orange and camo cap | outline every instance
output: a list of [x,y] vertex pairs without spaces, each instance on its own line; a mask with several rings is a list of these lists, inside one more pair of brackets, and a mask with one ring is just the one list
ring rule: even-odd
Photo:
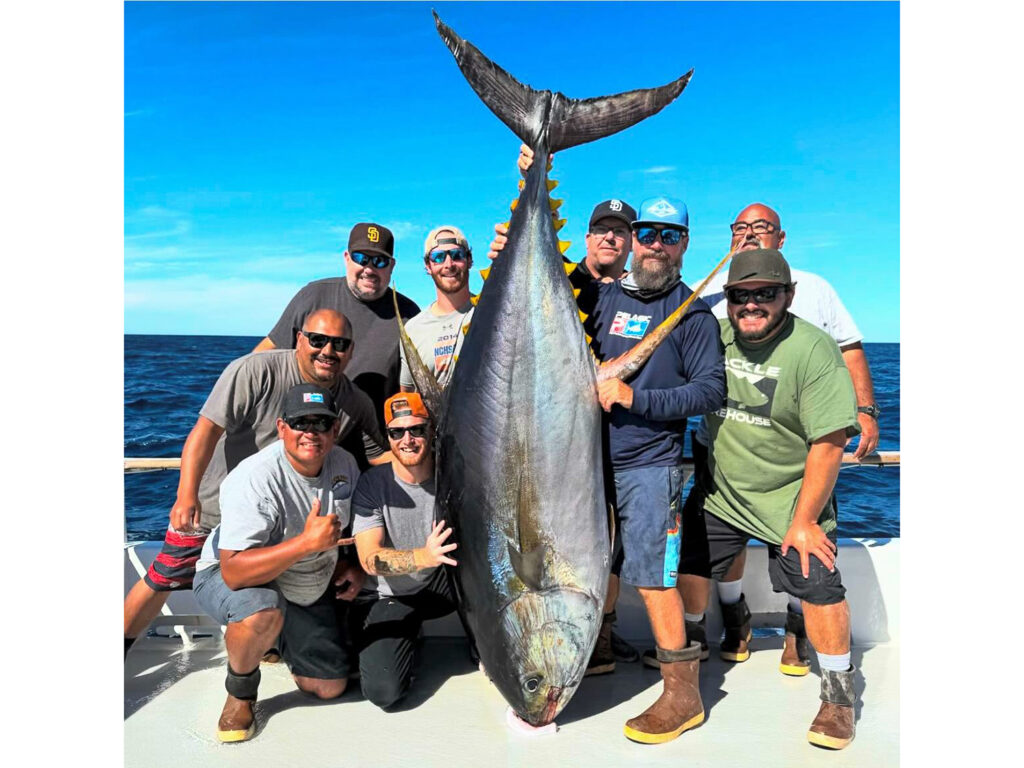
[[392,396],[385,402],[384,409],[385,423],[389,424],[395,419],[408,416],[415,416],[429,420],[430,416],[420,395],[414,392],[410,393],[401,392]]

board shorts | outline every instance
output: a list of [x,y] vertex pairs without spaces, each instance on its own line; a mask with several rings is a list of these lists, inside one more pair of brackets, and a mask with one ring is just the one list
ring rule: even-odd
[[327,680],[347,678],[352,668],[354,658],[346,630],[348,604],[335,598],[333,583],[329,583],[323,595],[307,607],[288,601],[273,582],[263,586],[232,590],[224,582],[219,565],[212,565],[196,573],[193,589],[196,601],[206,613],[221,624],[239,622],[261,610],[278,609],[284,614],[284,624],[276,645],[294,675]]
[[152,590],[159,592],[172,591],[191,588],[196,572],[196,564],[211,530],[204,529],[192,532],[180,532],[169,526],[161,550],[148,569],[143,579]]
[[680,552],[681,516],[681,493],[684,482],[683,466],[659,466],[615,471],[614,478],[616,508],[622,547],[621,580],[636,587],[675,587]]
[[[803,577],[799,551],[791,546],[784,557],[780,545],[764,541],[730,524],[704,509],[705,493],[695,484],[686,500],[683,510],[683,529],[682,550],[679,567],[680,573],[696,575],[721,581],[734,560],[746,547],[751,538],[761,541],[768,547],[768,572],[774,592],[783,592],[814,605],[827,605],[843,602],[846,593],[838,566],[831,573],[815,555],[809,556],[809,577]],[[827,536],[834,544],[838,538],[834,528]]]

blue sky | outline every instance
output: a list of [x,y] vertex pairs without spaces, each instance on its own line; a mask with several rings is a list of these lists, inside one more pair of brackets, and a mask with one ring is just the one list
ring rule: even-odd
[[[494,223],[508,219],[508,203],[516,196],[518,139],[476,98],[435,31],[428,3],[128,3],[124,15],[124,332],[265,335],[297,288],[311,280],[340,274],[348,231],[357,221],[378,221],[396,232],[396,287],[425,307],[435,294],[419,259],[422,240],[431,226],[450,222],[464,228],[482,265]],[[691,243],[683,264],[683,278],[695,285],[728,249],[728,225],[747,202],[763,201],[780,211],[787,236],[785,253],[793,266],[817,272],[834,284],[868,341],[899,341],[899,6],[895,3],[433,3],[443,20],[522,82],[580,98],[664,84],[693,67],[696,74],[681,97],[657,115],[617,135],[559,153],[553,165],[572,258],[581,259],[587,218],[596,201],[619,196],[634,204],[663,192],[685,199],[690,211]]]

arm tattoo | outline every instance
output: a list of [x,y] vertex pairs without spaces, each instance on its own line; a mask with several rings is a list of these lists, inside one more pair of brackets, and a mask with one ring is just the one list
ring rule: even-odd
[[379,575],[390,575],[411,573],[418,570],[415,563],[413,550],[381,549],[370,555],[367,559],[368,566],[372,563],[373,570]]

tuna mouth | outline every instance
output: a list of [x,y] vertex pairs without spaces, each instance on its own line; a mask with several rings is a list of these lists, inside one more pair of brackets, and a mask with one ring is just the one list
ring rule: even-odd
[[552,722],[558,711],[559,705],[559,700],[564,689],[560,687],[551,687],[548,692],[546,703],[539,720],[538,726],[543,726]]

